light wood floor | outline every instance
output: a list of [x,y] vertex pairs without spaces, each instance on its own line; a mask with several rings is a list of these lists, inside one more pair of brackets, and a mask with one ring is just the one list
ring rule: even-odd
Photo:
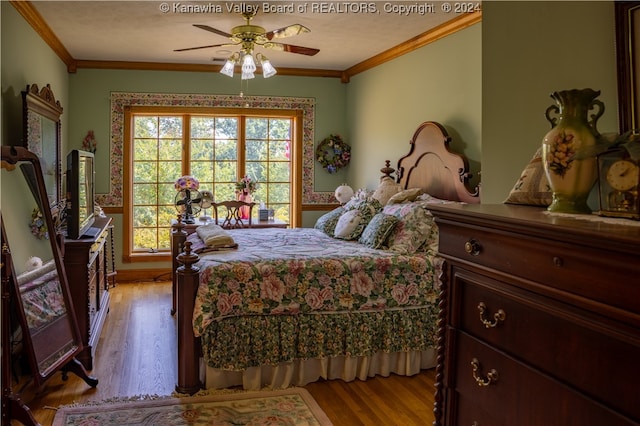
[[[171,287],[169,282],[121,283],[111,290],[111,302],[110,311],[98,345],[94,368],[90,374],[100,380],[97,388],[91,388],[83,381],[72,374],[67,381],[63,381],[60,374],[56,374],[37,392],[29,385],[21,382],[13,391],[21,391],[21,397],[30,408],[36,420],[45,426],[51,424],[55,415],[55,407],[76,402],[100,401],[115,397],[124,397],[149,394],[154,395],[171,395],[174,390],[176,381],[176,330],[174,317],[170,316],[171,302]],[[394,376],[347,383],[340,380],[316,382],[305,386],[336,426],[365,425],[425,425],[433,423],[434,370],[429,370],[412,377]]]

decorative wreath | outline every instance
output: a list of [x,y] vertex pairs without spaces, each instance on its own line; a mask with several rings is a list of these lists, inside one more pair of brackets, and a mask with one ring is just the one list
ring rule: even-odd
[[49,239],[48,229],[46,224],[42,213],[39,208],[35,207],[33,210],[30,224],[31,232],[36,238],[41,239]]
[[348,165],[350,160],[350,146],[344,142],[340,136],[331,134],[331,135],[320,142],[316,149],[316,160],[330,173],[336,173],[339,169]]

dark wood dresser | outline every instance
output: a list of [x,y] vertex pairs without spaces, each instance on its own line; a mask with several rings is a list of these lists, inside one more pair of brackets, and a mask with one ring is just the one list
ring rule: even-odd
[[432,207],[440,232],[440,256],[445,259],[436,376],[435,425],[586,426],[640,425],[640,228],[624,218],[610,224],[548,214],[543,208],[509,205],[454,205]]
[[97,236],[77,239],[65,238],[64,257],[64,263],[74,308],[84,348],[82,352],[76,357],[88,371],[93,369],[93,360],[102,329],[109,309],[110,296],[109,291],[109,278],[115,274],[112,239],[112,218],[97,217],[92,227],[98,228]]

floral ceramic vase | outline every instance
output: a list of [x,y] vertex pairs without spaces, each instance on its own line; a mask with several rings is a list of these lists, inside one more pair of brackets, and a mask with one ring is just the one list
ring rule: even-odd
[[[586,203],[590,192],[597,179],[597,163],[595,157],[577,159],[573,156],[582,149],[594,145],[599,134],[596,128],[596,122],[604,112],[604,104],[596,99],[600,92],[590,89],[574,89],[552,93],[551,96],[557,104],[548,107],[544,115],[553,127],[545,136],[542,143],[543,159],[543,166],[552,191],[552,202],[548,210],[554,212],[589,214],[591,210]],[[589,111],[597,107],[597,111],[589,116]]]
[[[241,191],[238,195],[238,200],[250,203],[252,202],[252,197],[250,193],[246,191]],[[240,210],[240,218],[244,220],[249,219],[250,209],[249,207],[240,207],[239,212]]]

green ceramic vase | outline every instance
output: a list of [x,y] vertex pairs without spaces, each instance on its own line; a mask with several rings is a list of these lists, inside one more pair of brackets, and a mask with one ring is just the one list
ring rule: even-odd
[[[552,202],[548,210],[554,212],[586,214],[592,213],[587,204],[587,200],[590,192],[597,179],[597,163],[595,158],[574,159],[573,155],[582,148],[596,144],[597,133],[596,122],[604,112],[604,104],[596,99],[601,92],[590,89],[573,89],[551,93],[551,97],[555,100],[556,104],[548,107],[544,115],[553,127],[545,136],[542,143],[544,169],[552,191]],[[592,109],[598,109],[592,115],[587,116]]]

